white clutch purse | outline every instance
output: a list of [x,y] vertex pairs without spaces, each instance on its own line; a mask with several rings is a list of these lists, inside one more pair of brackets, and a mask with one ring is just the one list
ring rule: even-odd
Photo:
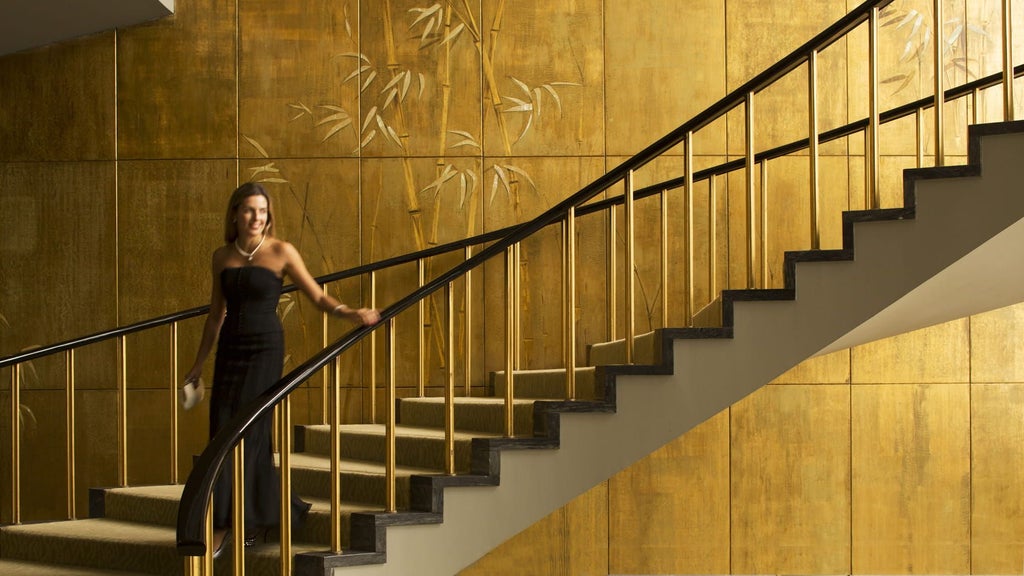
[[179,392],[179,400],[182,407],[185,411],[189,410],[201,401],[202,401],[205,395],[203,378],[196,379],[187,379]]

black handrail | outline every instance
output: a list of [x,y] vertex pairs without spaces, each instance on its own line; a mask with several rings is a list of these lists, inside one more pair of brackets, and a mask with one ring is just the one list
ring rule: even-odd
[[[758,92],[807,61],[811,52],[823,50],[869,18],[871,11],[889,4],[893,0],[868,0],[793,52],[705,110],[583,188],[530,221],[517,225],[509,233],[460,264],[423,285],[381,312],[381,325],[434,292],[548,225],[565,218],[570,208],[580,206],[625,177],[631,171],[638,169],[685,140],[686,135],[704,127],[745,101],[747,94]],[[182,555],[197,556],[205,553],[204,532],[205,515],[215,478],[227,456],[253,423],[269,413],[284,397],[340,354],[377,328],[364,326],[352,330],[281,378],[276,384],[241,409],[215,436],[196,462],[183,489],[177,524],[177,547]]]

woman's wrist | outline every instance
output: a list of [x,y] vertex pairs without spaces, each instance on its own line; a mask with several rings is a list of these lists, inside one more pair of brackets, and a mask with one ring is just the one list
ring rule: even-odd
[[345,316],[352,310],[344,304],[339,304],[332,310],[332,314],[338,316]]

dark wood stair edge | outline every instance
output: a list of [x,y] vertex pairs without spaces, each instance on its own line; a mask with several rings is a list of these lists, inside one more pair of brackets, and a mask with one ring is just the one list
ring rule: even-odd
[[844,211],[842,219],[843,248],[838,250],[787,251],[784,258],[784,289],[722,290],[722,327],[698,328],[663,328],[655,331],[655,363],[650,365],[611,365],[596,367],[596,391],[604,393],[603,398],[593,401],[537,401],[534,405],[534,436],[529,438],[473,438],[471,475],[418,475],[411,478],[411,511],[392,513],[357,513],[352,515],[351,526],[352,551],[338,556],[325,553],[300,554],[296,558],[296,569],[300,562],[299,556],[323,559],[322,566],[337,566],[361,564],[368,558],[378,563],[378,556],[386,555],[386,530],[388,526],[439,523],[443,521],[443,493],[445,487],[472,486],[496,486],[500,484],[500,451],[508,449],[553,449],[559,446],[561,413],[615,413],[616,380],[619,375],[660,375],[673,373],[673,341],[677,339],[732,338],[734,322],[734,303],[740,301],[769,301],[794,300],[796,293],[796,263],[803,262],[848,261],[854,259],[854,228],[857,223],[913,219],[916,215],[916,183],[921,180],[978,176],[981,172],[981,137],[991,135],[1024,132],[1024,121],[969,126],[968,165],[909,169],[904,170],[904,208]]

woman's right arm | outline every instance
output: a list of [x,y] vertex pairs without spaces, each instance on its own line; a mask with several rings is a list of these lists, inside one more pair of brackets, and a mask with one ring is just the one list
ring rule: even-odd
[[212,260],[211,268],[212,280],[210,307],[204,327],[200,345],[193,366],[185,375],[185,381],[196,380],[201,376],[203,365],[212,350],[225,316],[226,307],[219,280],[220,272],[222,266],[218,257],[219,251],[215,251]]

